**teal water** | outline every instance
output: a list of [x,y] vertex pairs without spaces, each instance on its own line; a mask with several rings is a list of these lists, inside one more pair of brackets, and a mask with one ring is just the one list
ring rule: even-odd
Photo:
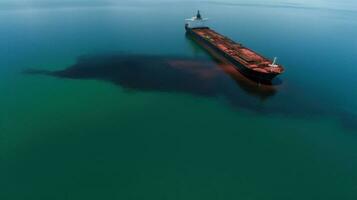
[[[251,1],[218,0],[214,1],[60,1],[17,1],[0,2],[0,199],[202,199],[326,199],[357,199],[357,70],[356,66],[357,46],[357,4],[353,1]],[[184,35],[183,19],[192,16],[198,8],[210,19],[210,26],[219,32],[269,57],[278,56],[286,71],[273,86],[266,87],[251,83],[212,58],[209,54]]]

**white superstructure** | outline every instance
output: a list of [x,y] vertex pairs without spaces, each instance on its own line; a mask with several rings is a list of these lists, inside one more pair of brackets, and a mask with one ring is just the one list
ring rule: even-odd
[[209,19],[205,18],[202,18],[200,14],[200,11],[198,11],[196,16],[193,17],[185,20],[186,22],[186,28],[201,28],[208,27],[205,24],[205,22]]

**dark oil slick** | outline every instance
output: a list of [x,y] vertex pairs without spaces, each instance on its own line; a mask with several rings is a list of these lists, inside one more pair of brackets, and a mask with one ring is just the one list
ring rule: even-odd
[[[258,84],[245,78],[231,66],[223,63],[218,64],[204,59],[192,59],[180,57],[141,55],[131,55],[113,54],[111,55],[105,55],[83,56],[79,57],[77,63],[63,70],[57,71],[48,71],[44,70],[28,69],[23,72],[26,74],[43,74],[62,78],[79,79],[93,79],[105,81],[130,89],[145,91],[180,92],[203,96],[212,97],[223,95],[228,97],[232,103],[236,102],[234,95],[236,92],[236,86],[238,86],[246,92],[263,100],[272,96],[276,93],[276,89],[271,86],[258,86]],[[236,84],[232,85],[232,79]]]
[[[40,74],[69,79],[90,79],[104,81],[129,89],[136,91],[169,92],[182,93],[219,99],[223,98],[231,105],[237,108],[241,107],[249,110],[263,114],[281,114],[289,116],[296,116],[305,117],[329,115],[336,115],[340,117],[341,124],[346,128],[356,130],[357,119],[354,115],[347,113],[338,113],[330,108],[324,108],[317,104],[307,102],[303,105],[298,107],[281,105],[280,107],[272,106],[266,106],[262,107],[251,101],[247,96],[253,96],[263,101],[275,95],[278,91],[278,85],[268,85],[260,84],[246,78],[237,71],[232,65],[225,63],[203,59],[196,59],[170,56],[138,55],[112,54],[106,55],[88,55],[79,57],[76,64],[70,66],[63,70],[53,71],[30,69],[25,70],[24,73],[33,75]],[[293,100],[304,102],[297,92]]]

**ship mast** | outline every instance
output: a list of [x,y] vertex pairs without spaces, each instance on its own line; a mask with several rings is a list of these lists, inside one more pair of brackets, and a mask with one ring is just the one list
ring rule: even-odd
[[268,66],[273,67],[278,67],[277,63],[276,65],[277,57],[274,57],[273,63]]
[[199,9],[197,12],[196,19],[198,20],[202,20],[202,19]]

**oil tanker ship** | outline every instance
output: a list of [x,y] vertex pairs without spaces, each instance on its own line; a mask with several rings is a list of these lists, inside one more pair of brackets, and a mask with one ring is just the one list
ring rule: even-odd
[[[237,43],[226,37],[216,32],[204,24],[208,20],[202,17],[199,11],[198,11],[196,16],[186,20],[185,26],[186,32],[192,38],[219,59],[227,61],[235,66],[241,73],[247,77],[256,81],[266,83],[270,83],[272,79],[278,75],[284,72],[284,68],[280,65],[276,64],[276,58],[272,61],[266,58],[252,50],[246,47],[241,44]],[[216,56],[217,54],[220,56]]]

